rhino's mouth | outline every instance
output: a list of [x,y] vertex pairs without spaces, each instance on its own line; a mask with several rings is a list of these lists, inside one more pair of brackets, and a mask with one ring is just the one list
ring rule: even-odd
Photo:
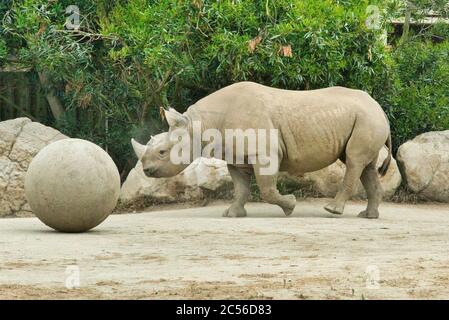
[[146,168],[148,169],[144,169],[144,174],[148,177],[159,177],[158,172],[159,171],[155,168]]

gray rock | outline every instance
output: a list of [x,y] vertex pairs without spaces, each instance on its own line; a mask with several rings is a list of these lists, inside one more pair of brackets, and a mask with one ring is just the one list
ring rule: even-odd
[[24,187],[25,174],[30,163],[34,156],[45,146],[50,143],[67,137],[54,129],[32,121],[27,118],[19,118],[0,122],[0,217],[9,216],[28,216],[32,214],[25,198]]
[[449,130],[444,131],[428,132],[420,135],[400,146],[397,155],[399,165],[403,176],[409,189],[415,193],[422,199],[444,202],[449,202]]
[[135,167],[129,174],[121,189],[120,201],[127,203],[139,200],[143,198],[155,203],[197,200],[204,198],[204,194],[205,190],[215,191],[224,186],[230,185],[232,181],[227,169],[226,163],[223,160],[201,158],[197,159],[178,175],[168,178],[147,178],[143,172],[140,160]]

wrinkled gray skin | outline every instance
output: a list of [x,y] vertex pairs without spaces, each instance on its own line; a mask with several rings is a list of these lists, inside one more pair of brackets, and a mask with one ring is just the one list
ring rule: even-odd
[[[359,178],[367,192],[368,207],[358,215],[365,218],[379,218],[378,208],[382,195],[376,164],[380,149],[386,144],[390,152],[379,170],[380,175],[386,174],[391,158],[391,138],[388,120],[378,103],[365,92],[341,87],[335,87],[306,91],[295,91],[276,89],[250,82],[240,82],[221,89],[195,103],[183,115],[172,109],[165,111],[165,116],[170,126],[169,132],[177,128],[185,128],[192,134],[192,121],[201,121],[203,131],[209,128],[219,129],[224,136],[224,129],[279,129],[279,171],[286,171],[293,175],[299,175],[324,168],[339,159],[347,165],[343,182],[336,196],[325,208],[329,213],[342,214],[346,202],[352,195]],[[276,188],[277,175],[259,175],[260,163],[237,165],[228,162],[228,168],[235,186],[234,202],[222,215],[228,217],[242,217],[246,215],[245,205],[250,194],[250,175],[254,174],[263,200],[269,203],[279,205],[286,215],[290,215],[294,209],[296,202],[294,195],[281,195]],[[175,165],[171,163],[169,153],[175,142],[170,142],[168,132],[153,137],[146,146],[132,141],[135,152],[142,162],[145,174],[150,177],[171,177],[182,171],[188,165]]]

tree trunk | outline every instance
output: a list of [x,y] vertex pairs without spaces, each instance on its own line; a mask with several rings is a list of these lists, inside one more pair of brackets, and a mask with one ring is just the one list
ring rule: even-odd
[[410,26],[411,15],[412,7],[410,3],[408,1],[405,15],[403,29],[401,40],[403,42],[405,42],[408,38]]
[[43,86],[46,91],[46,98],[50,106],[50,108],[55,119],[57,120],[63,115],[64,111],[64,109],[59,99],[55,94],[53,89],[49,87],[49,82],[46,75],[44,73],[40,72],[38,73],[41,85]]

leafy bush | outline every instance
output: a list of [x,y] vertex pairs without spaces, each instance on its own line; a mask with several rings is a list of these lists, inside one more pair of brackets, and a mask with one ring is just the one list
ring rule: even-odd
[[202,65],[208,65],[210,79],[209,83],[216,83],[219,87],[240,80],[251,80],[268,85],[290,89],[308,89],[336,85],[343,85],[372,91],[376,83],[373,78],[374,74],[383,72],[383,47],[378,40],[379,33],[365,27],[367,1],[311,1],[241,2],[236,6],[230,1],[221,1],[202,8],[198,24],[203,27],[204,33],[210,40],[201,42],[206,44]]
[[423,132],[449,129],[449,42],[436,43],[413,41],[401,44],[392,54],[393,62],[392,83],[391,88],[378,98],[386,110],[391,123],[392,135],[395,147]]
[[6,42],[2,39],[0,39],[0,67],[6,60],[8,50],[7,49]]

